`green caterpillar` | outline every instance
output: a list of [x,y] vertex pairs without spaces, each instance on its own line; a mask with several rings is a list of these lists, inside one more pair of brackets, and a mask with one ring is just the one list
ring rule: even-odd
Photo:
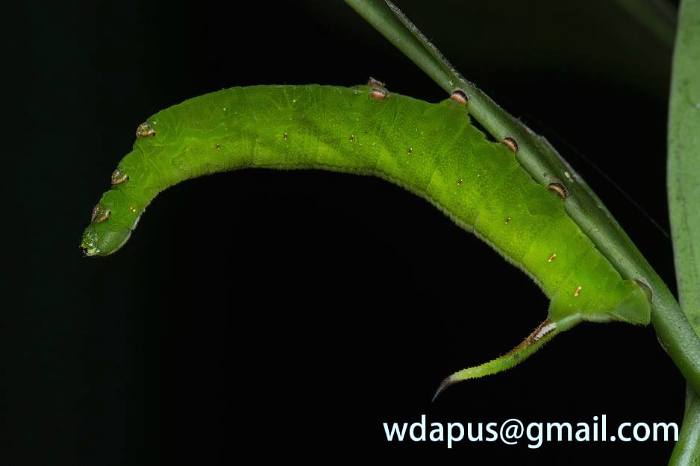
[[564,183],[541,186],[521,167],[516,158],[517,142],[509,138],[502,143],[493,142],[469,122],[467,96],[457,90],[450,99],[434,104],[387,92],[381,83],[371,80],[368,86],[349,88],[315,85],[238,87],[203,95],[158,112],[138,127],[134,149],[122,159],[111,178],[112,188],[103,195],[82,238],[81,248],[87,256],[106,256],[123,247],[148,204],[161,191],[183,180],[212,173],[252,167],[275,169],[318,169],[377,176],[399,185],[431,202],[465,230],[471,231],[528,274],[551,300],[547,319],[514,350],[490,362],[458,372],[447,378],[442,385],[507,369],[528,356],[556,334],[582,321],[620,321],[646,325],[650,318],[650,304],[644,288],[634,281],[624,279],[565,212],[562,199],[568,194]]

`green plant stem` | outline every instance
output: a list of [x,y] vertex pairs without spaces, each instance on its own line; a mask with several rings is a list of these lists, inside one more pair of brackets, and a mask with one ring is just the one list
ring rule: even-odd
[[686,404],[682,427],[677,444],[673,451],[669,464],[669,466],[700,466],[700,400],[693,390],[689,386],[686,391]]
[[694,390],[700,393],[700,340],[691,327],[673,295],[595,194],[544,138],[536,134],[504,110],[475,86],[460,75],[414,25],[391,2],[379,0],[347,0],[345,1],[444,89],[450,93],[458,88],[467,93],[470,114],[496,139],[514,138],[518,145],[517,158],[533,178],[542,184],[563,183],[569,192],[565,205],[567,212],[624,277],[638,280],[649,287],[652,294],[652,322],[660,342]]

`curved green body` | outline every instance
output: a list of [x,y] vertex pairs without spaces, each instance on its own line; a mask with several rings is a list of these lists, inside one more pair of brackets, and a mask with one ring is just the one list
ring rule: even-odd
[[311,85],[306,86],[259,86],[228,89],[196,97],[157,113],[140,126],[133,150],[122,159],[113,177],[113,187],[103,195],[83,238],[82,247],[87,255],[109,255],[125,243],[145,208],[159,192],[183,180],[211,173],[252,167],[279,169],[319,169],[377,176],[399,185],[431,202],[467,231],[473,232],[532,277],[551,300],[548,319],[561,331],[582,320],[598,321],[617,320],[646,325],[650,310],[646,294],[637,283],[624,279],[568,216],[560,196],[536,182],[517,162],[511,147],[490,141],[469,121],[467,106],[448,100],[436,105],[401,95],[378,95],[367,85],[351,88]]

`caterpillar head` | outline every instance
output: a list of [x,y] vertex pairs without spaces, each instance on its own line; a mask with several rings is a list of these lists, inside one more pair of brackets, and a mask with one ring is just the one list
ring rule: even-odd
[[107,214],[107,218],[103,220],[93,215],[93,220],[89,226],[84,231],[80,245],[83,255],[87,257],[96,256],[104,256],[112,254],[121,248],[127,241],[131,234],[131,228],[125,227],[116,227],[108,224],[109,214]]
[[[111,188],[103,194],[98,204],[93,208],[90,223],[84,231],[81,241],[80,246],[84,256],[107,256],[117,251],[127,242],[136,226],[145,208],[142,203],[135,201],[144,190],[138,188],[134,189],[133,182],[128,174],[137,171],[127,163],[120,163],[119,167],[112,172],[111,179]],[[134,157],[135,152],[133,151],[124,158],[126,159]]]
[[85,256],[104,256],[109,255],[117,251],[126,243],[137,224],[142,210],[130,205],[126,200],[122,189],[114,185],[112,190],[107,191],[92,211],[91,221],[85,230],[81,240],[80,247]]

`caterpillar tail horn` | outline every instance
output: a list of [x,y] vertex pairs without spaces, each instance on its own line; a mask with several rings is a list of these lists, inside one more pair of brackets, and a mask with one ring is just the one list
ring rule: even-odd
[[549,319],[546,319],[535,328],[525,339],[509,352],[492,360],[479,365],[463,369],[454,373],[443,380],[433,396],[432,401],[435,401],[439,395],[449,387],[456,383],[470,379],[474,379],[495,374],[510,369],[526,359],[537,351],[555,336],[565,330],[576,324],[572,321],[565,322],[561,321],[557,322]]

